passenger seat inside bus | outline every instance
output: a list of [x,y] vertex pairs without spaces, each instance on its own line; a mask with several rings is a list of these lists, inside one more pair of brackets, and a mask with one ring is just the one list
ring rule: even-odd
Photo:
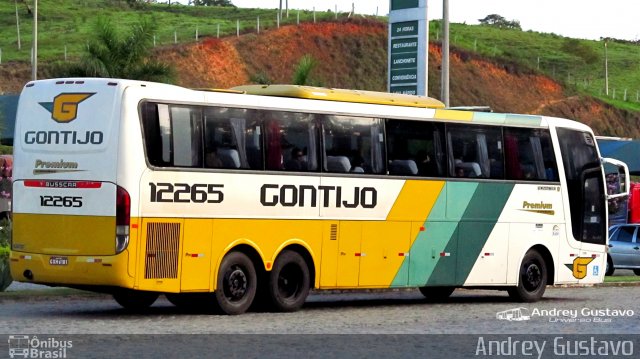
[[455,159],[454,164],[455,162],[455,167],[464,169],[464,177],[481,177],[482,173],[482,172],[478,163],[476,162],[463,162],[463,161],[459,159]]
[[238,151],[236,149],[226,148],[218,148],[218,154],[222,162],[224,168],[240,168],[240,160]]
[[397,159],[390,162],[389,168],[389,174],[396,175],[418,175],[418,168],[416,162],[410,159],[406,160],[401,160]]
[[330,172],[338,172],[345,173],[351,171],[351,164],[349,160],[346,156],[327,156],[327,170]]

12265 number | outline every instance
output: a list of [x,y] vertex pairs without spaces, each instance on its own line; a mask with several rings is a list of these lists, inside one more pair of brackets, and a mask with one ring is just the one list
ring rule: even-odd
[[150,182],[150,202],[157,202],[182,203],[221,203],[224,199],[224,194],[220,189],[225,186],[221,184],[195,184],[191,185],[186,183],[154,183]]
[[53,196],[45,195],[40,197],[40,205],[44,207],[82,207],[83,203],[82,202],[82,197],[76,196],[75,197],[71,196]]

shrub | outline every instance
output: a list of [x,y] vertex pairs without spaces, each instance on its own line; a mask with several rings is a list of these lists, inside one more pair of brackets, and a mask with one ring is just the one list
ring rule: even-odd
[[562,51],[580,58],[584,60],[588,64],[593,64],[599,61],[600,58],[598,53],[591,47],[589,46],[587,42],[576,39],[568,38],[563,41],[562,47]]
[[[7,214],[7,218],[0,220],[0,292],[4,291],[12,282],[9,265],[9,256],[11,231],[10,214]],[[12,156],[5,155],[0,158],[1,163],[0,166],[0,201],[3,201],[2,216],[6,215],[4,211],[10,209],[6,207],[7,201],[10,201],[11,197]]]
[[12,282],[12,279],[9,266],[10,231],[10,222],[7,220],[2,220],[0,223],[0,292],[4,291]]

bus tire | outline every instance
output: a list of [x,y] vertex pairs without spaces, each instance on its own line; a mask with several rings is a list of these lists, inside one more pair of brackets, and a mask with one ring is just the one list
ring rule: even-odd
[[513,300],[521,302],[534,302],[539,300],[543,295],[546,289],[547,281],[547,270],[545,261],[538,251],[534,250],[530,250],[524,257],[519,269],[518,282],[517,286],[509,288],[508,291],[509,295]]
[[427,286],[419,288],[420,293],[429,301],[438,302],[447,300],[456,288],[454,287],[430,287]]
[[135,311],[141,311],[146,309],[150,307],[159,297],[159,293],[153,292],[141,291],[127,290],[118,291],[113,294],[114,300],[124,308],[128,310]]
[[633,271],[635,275],[640,276],[640,269],[634,269]]
[[235,315],[244,313],[251,305],[255,297],[257,285],[257,277],[254,265],[250,258],[243,253],[235,251],[227,254],[224,258],[219,269],[215,294],[215,298],[222,312],[229,315]]
[[308,266],[305,260],[299,253],[289,250],[284,250],[277,258],[272,269],[269,273],[268,292],[268,297],[273,310],[281,312],[292,312],[301,308],[305,301],[310,290],[310,275]]
[[605,275],[608,276],[610,276],[614,274],[615,270],[611,257],[608,255],[607,254],[607,259]]

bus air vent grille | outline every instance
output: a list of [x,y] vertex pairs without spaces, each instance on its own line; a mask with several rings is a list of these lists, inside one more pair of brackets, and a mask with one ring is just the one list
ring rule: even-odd
[[145,267],[145,279],[166,278],[177,278],[178,270],[180,227],[180,223],[147,223],[147,233]]
[[330,240],[337,240],[338,231],[338,227],[337,224],[331,224],[330,235]]

